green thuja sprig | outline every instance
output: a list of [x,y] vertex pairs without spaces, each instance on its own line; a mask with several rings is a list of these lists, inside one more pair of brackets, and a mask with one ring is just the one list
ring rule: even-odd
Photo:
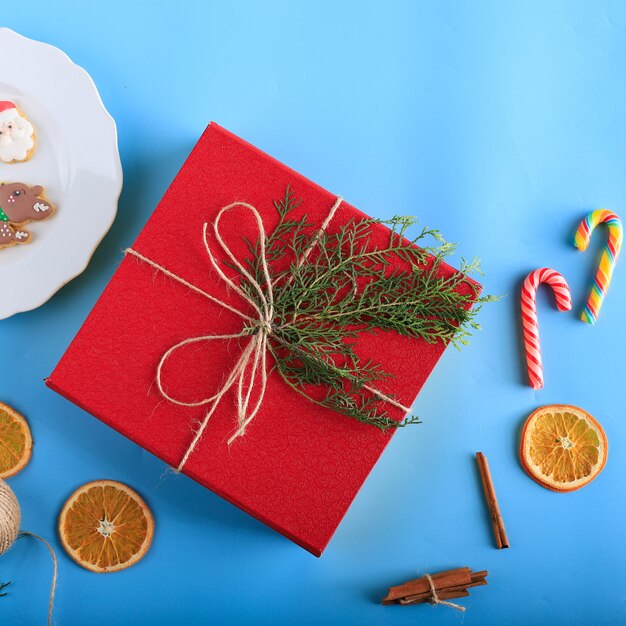
[[11,583],[9,582],[7,583],[0,583],[0,597],[4,597],[8,595],[8,592],[4,591]]
[[[480,328],[475,319],[483,303],[498,300],[492,296],[478,297],[477,286],[467,279],[471,273],[480,272],[478,260],[463,262],[459,271],[447,276],[441,273],[443,260],[455,251],[455,245],[446,242],[438,231],[424,228],[414,239],[407,239],[407,232],[417,221],[414,217],[397,216],[389,220],[362,219],[349,221],[336,231],[319,233],[306,216],[294,217],[294,212],[301,204],[288,186],[283,199],[273,202],[280,218],[278,224],[264,240],[273,288],[275,313],[268,345],[278,371],[286,384],[313,402],[384,430],[420,422],[413,414],[400,421],[389,418],[386,405],[370,391],[376,383],[389,375],[376,362],[360,359],[354,347],[360,334],[381,329],[433,343],[453,344],[457,347],[467,344],[472,331]],[[261,263],[259,242],[247,242],[251,255],[246,261],[250,273],[263,288],[267,289]],[[373,245],[373,226],[383,223],[390,228],[389,238],[384,246]],[[244,280],[241,287],[259,303],[258,292]],[[405,263],[402,269],[393,266],[399,257]],[[256,327],[250,325],[250,332],[256,332]],[[306,262],[297,262],[307,255]]]

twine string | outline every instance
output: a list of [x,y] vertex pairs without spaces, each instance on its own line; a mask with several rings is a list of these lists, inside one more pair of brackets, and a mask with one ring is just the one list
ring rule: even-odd
[[[126,248],[125,253],[133,256],[200,295],[240,316],[247,324],[241,332],[232,334],[210,334],[187,338],[170,347],[162,356],[157,366],[156,379],[157,386],[162,396],[174,404],[186,407],[209,406],[176,470],[181,471],[201,439],[208,423],[224,396],[232,387],[236,386],[237,408],[237,428],[228,441],[229,445],[243,434],[262,406],[267,386],[267,344],[273,333],[272,323],[274,316],[274,289],[266,254],[266,241],[267,235],[262,217],[255,207],[245,202],[234,202],[222,208],[213,222],[213,233],[220,248],[247,283],[259,295],[259,304],[232,279],[226,275],[212,250],[207,237],[208,223],[203,224],[203,243],[211,265],[223,281],[255,311],[257,317],[252,317],[201,289],[132,248]],[[170,395],[163,385],[163,368],[172,355],[180,349],[194,343],[233,339],[249,339],[226,379],[214,394],[197,401],[185,401]],[[259,233],[259,257],[264,282],[260,284],[237,258],[222,236],[219,225],[224,214],[236,208],[246,209],[254,216]],[[305,262],[334,217],[343,200],[338,196],[326,218],[297,263],[298,268]],[[374,388],[364,384],[366,389],[381,400],[400,409],[406,414],[410,409]],[[256,389],[256,400],[252,402],[253,393]]]
[[26,531],[20,531],[20,535],[25,536],[30,536],[42,542],[47,548],[52,558],[53,566],[53,572],[50,592],[48,609],[47,626],[51,625],[54,603],[57,580],[58,568],[58,563],[56,554],[50,543],[42,537],[34,533]]
[[437,593],[435,585],[433,580],[430,574],[425,574],[425,578],[426,578],[430,586],[431,595],[431,599],[429,602],[433,605],[444,605],[455,609],[459,611],[464,612],[466,608],[458,604],[443,600],[440,599]]
[[19,503],[15,494],[4,480],[0,479],[0,556],[8,551],[20,536],[30,536],[42,542],[47,548],[51,555],[53,564],[53,572],[49,599],[47,625],[51,625],[57,579],[58,564],[56,554],[50,543],[42,537],[32,532],[19,530],[21,519],[21,512]]

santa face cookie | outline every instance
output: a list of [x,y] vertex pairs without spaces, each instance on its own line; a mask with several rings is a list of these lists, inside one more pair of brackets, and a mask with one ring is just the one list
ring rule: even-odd
[[13,163],[27,161],[31,157],[34,150],[36,136],[34,128],[30,121],[26,117],[11,101],[0,101],[0,161],[7,163]]
[[54,213],[55,207],[45,198],[43,188],[38,185],[31,187],[22,183],[0,183],[0,248],[18,244],[23,244],[31,242],[31,234],[23,229],[23,225],[31,221],[38,221],[47,219]]

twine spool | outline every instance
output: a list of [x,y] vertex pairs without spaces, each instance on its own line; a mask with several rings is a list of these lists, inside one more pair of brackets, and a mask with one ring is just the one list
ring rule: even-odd
[[18,537],[21,516],[19,503],[14,493],[4,480],[0,479],[0,556],[8,551]]
[[51,554],[53,565],[53,573],[49,601],[47,625],[51,625],[57,577],[57,569],[58,565],[56,555],[52,547],[48,541],[34,533],[19,530],[21,515],[19,503],[14,493],[4,480],[0,479],[0,556],[7,552],[12,546],[20,534],[32,537],[42,542]]

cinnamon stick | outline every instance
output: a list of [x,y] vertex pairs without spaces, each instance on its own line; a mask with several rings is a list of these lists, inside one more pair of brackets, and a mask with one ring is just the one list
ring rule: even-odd
[[[436,573],[431,576],[432,584],[439,600],[444,601],[469,595],[468,588],[486,585],[487,570],[472,572],[470,568],[458,568],[450,571]],[[430,581],[425,577],[408,581],[400,585],[389,588],[387,596],[381,600],[383,605],[397,604],[406,605],[416,604],[433,601],[433,591]]]
[[[424,593],[431,593],[430,582],[424,577],[415,579],[398,586],[390,588],[387,596],[383,599],[383,603],[392,603],[400,598],[418,595]],[[466,586],[472,582],[471,573],[470,568],[458,568],[456,569],[432,575],[433,584],[436,590],[465,584]]]
[[[446,599],[454,597],[463,597],[470,594],[469,593],[465,593],[469,588],[478,586],[487,585],[487,581],[483,577],[483,579],[466,585],[462,585],[440,589],[436,589],[440,599]],[[399,601],[402,604],[410,604],[428,601],[431,599],[431,592],[430,590],[426,592],[401,598]],[[451,594],[459,594],[457,595],[449,595]],[[449,596],[447,598],[443,596]]]
[[[471,594],[466,590],[455,590],[453,591],[444,590],[436,592],[440,601],[445,601],[463,597],[467,597]],[[404,606],[423,603],[431,601],[433,595],[429,594],[418,599],[412,598],[400,599],[398,603]]]
[[487,460],[485,456],[482,452],[477,452],[476,456],[486,499],[491,517],[496,545],[498,549],[509,548],[509,542],[500,510]]

